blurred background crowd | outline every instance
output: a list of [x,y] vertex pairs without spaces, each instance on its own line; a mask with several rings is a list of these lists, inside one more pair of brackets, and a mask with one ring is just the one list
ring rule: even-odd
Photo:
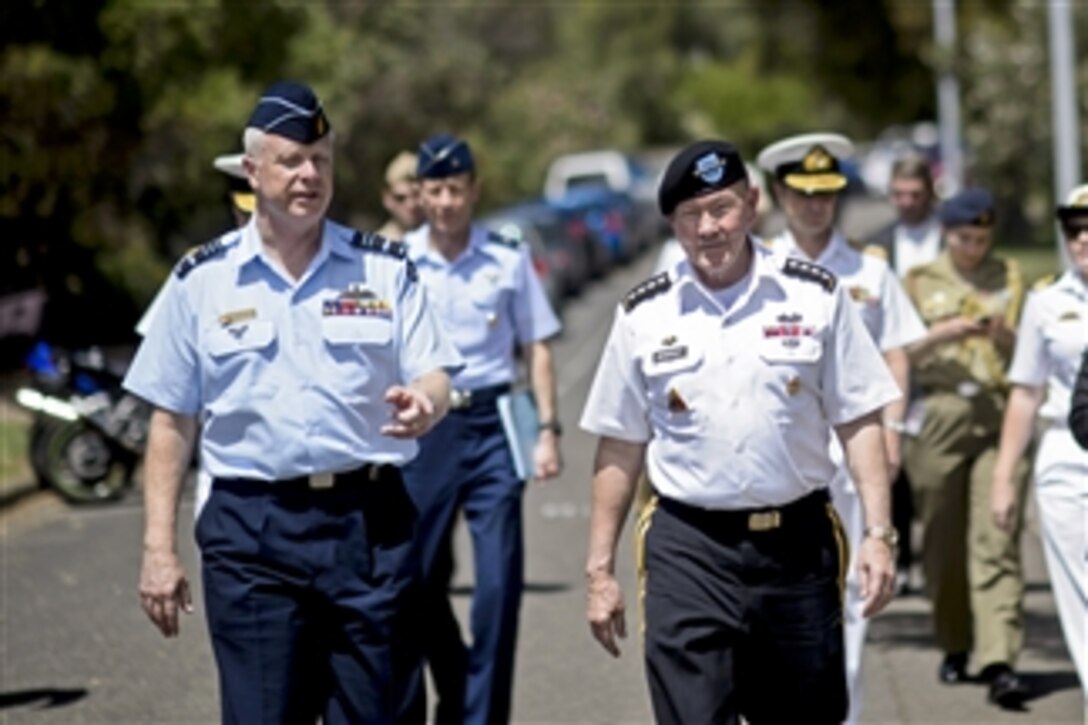
[[[229,227],[225,178],[210,169],[213,157],[241,149],[237,129],[261,87],[274,77],[298,78],[314,84],[337,128],[337,192],[331,216],[368,229],[381,224],[383,173],[390,158],[437,130],[453,130],[479,149],[484,210],[494,223],[527,236],[556,301],[664,236],[650,203],[662,159],[689,139],[711,135],[729,137],[747,154],[783,134],[815,128],[833,128],[862,141],[849,169],[855,195],[884,195],[891,159],[910,149],[927,156],[939,180],[942,160],[937,149],[935,71],[953,69],[960,83],[966,179],[993,189],[1000,209],[997,244],[1053,253],[1051,132],[1044,4],[983,0],[958,3],[959,35],[951,57],[935,48],[930,2],[772,0],[744,3],[656,3],[586,3],[210,2],[15,0],[0,7],[0,230],[0,369],[18,368],[35,335],[70,347],[131,342],[135,321],[182,252]],[[1088,60],[1079,61],[1078,77],[1088,76]],[[1084,19],[1075,32],[1088,42]]]

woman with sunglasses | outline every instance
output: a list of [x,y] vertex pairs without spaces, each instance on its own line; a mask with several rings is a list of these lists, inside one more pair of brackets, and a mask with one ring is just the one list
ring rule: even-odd
[[1004,420],[992,491],[992,512],[996,526],[1007,529],[1016,517],[1017,502],[1012,472],[1030,443],[1037,414],[1042,427],[1034,469],[1035,489],[1043,548],[1066,642],[1072,656],[1082,685],[1088,698],[1088,630],[1085,623],[1088,616],[1088,542],[1085,529],[1088,518],[1088,452],[1079,447],[1069,429],[1070,398],[1079,365],[1088,343],[1088,184],[1076,187],[1056,212],[1073,266],[1057,278],[1045,280],[1028,296],[1009,377],[1013,386]]

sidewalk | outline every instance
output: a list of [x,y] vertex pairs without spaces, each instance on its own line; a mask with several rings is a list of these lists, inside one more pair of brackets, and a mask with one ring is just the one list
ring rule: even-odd
[[[921,593],[898,597],[870,626],[863,664],[865,694],[862,721],[869,723],[1083,723],[1087,721],[1079,683],[1063,639],[1040,545],[1037,519],[1033,501],[1028,506],[1025,530],[1022,542],[1026,582],[1025,613],[1025,648],[1017,666],[1033,691],[1033,696],[1018,713],[1001,710],[986,701],[986,687],[981,682],[949,686],[938,683],[936,675],[941,656],[933,643],[929,603]],[[970,671],[973,675],[977,669],[973,662]]]

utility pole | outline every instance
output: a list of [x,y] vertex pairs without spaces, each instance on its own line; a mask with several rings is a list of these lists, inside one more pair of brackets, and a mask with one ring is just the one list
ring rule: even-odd
[[[1051,0],[1047,3],[1051,80],[1055,204],[1063,203],[1065,195],[1081,180],[1081,161],[1079,131],[1077,112],[1077,89],[1075,79],[1075,62],[1072,9],[1070,0]],[[1061,230],[1057,229],[1056,241],[1059,255],[1066,270],[1071,266],[1071,260],[1063,240]]]
[[938,100],[939,141],[942,163],[942,191],[949,196],[963,187],[963,159],[960,128],[961,124],[959,83],[954,71],[954,63],[956,40],[956,0],[933,0],[934,33],[938,52],[938,78],[937,82]]

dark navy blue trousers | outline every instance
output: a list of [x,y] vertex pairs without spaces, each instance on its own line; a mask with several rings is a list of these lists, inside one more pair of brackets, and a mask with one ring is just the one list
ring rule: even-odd
[[[523,583],[523,528],[522,501],[524,482],[516,477],[513,462],[494,402],[452,412],[420,441],[421,454],[404,468],[405,481],[420,514],[419,536],[424,572],[423,636],[425,652],[437,693],[435,723],[480,724],[509,722],[518,619]],[[449,599],[451,528],[458,510],[462,511],[472,539],[475,579],[471,610],[471,647],[467,649]]]
[[397,468],[383,465],[372,473],[339,475],[333,489],[312,489],[303,481],[273,483],[239,480],[217,480],[196,524],[196,538],[200,547],[208,623],[219,673],[223,723],[353,723],[421,722],[423,718],[422,678],[415,622],[419,591],[419,569],[413,542],[417,516]]
[[767,518],[750,519],[750,512],[713,512],[658,498],[644,537],[645,664],[656,723],[677,724],[738,723],[740,715],[753,725],[789,723],[842,724],[848,713],[842,621],[842,590],[848,558],[844,535],[825,491],[816,492],[780,510],[778,526],[753,530],[750,522],[765,523]]

